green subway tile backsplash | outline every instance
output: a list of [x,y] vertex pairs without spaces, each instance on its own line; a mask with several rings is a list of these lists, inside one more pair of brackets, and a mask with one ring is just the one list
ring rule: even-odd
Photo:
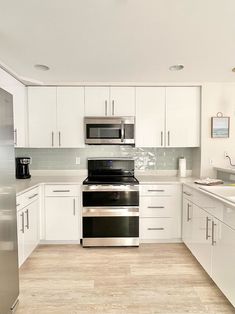
[[[27,156],[32,157],[31,169],[36,170],[44,170],[48,169],[53,170],[68,170],[85,169],[87,164],[87,158],[92,157],[130,157],[135,159],[135,165],[137,170],[174,170],[178,169],[178,161],[179,157],[184,156],[187,161],[187,169],[192,170],[192,164],[193,148],[139,148],[128,146],[86,146],[88,147],[75,149],[69,148],[52,149],[32,148],[33,149],[25,148],[16,148],[16,157]],[[75,165],[76,157],[80,157],[80,165]]]

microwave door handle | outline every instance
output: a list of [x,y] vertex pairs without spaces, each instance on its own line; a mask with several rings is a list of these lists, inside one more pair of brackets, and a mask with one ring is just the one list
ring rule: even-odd
[[121,142],[124,142],[124,121],[121,121]]

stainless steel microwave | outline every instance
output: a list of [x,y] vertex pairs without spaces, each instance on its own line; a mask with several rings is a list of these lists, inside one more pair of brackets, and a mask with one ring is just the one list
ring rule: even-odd
[[135,117],[129,117],[84,117],[85,131],[85,144],[107,144],[111,145],[115,144],[124,145],[135,145]]

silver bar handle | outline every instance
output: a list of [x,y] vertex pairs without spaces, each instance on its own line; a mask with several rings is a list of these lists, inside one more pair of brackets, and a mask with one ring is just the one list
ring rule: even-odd
[[148,189],[148,192],[163,192],[166,190],[160,189]]
[[28,197],[29,200],[39,195],[37,194],[39,193],[35,193],[34,195]]
[[193,195],[189,193],[184,191],[183,193],[188,196],[192,196]]
[[146,208],[153,209],[163,209],[166,207],[162,206],[149,206]]
[[112,100],[112,115],[114,115],[114,109],[115,103],[114,105],[114,100]]
[[76,213],[76,202],[74,197],[73,202],[73,214],[75,217]]
[[21,216],[21,230],[20,230],[23,234],[25,230],[24,229],[24,212],[22,212],[20,216]]
[[163,146],[163,131],[161,131],[161,146]]
[[61,147],[61,133],[60,130],[58,136],[59,134],[59,147]]
[[16,203],[16,207],[20,206],[19,202],[17,205]]
[[15,134],[14,139],[14,145],[18,146],[17,145],[17,130],[15,127],[14,132],[14,136]]
[[215,226],[217,225],[213,220],[212,222],[212,243],[211,243],[213,247],[216,243],[215,236]]
[[188,202],[187,207],[187,222],[189,222],[191,220],[190,215],[190,208],[191,206]]
[[106,99],[105,101],[105,116],[109,115],[108,114],[108,104]]
[[26,224],[26,228],[29,229],[29,210],[28,209],[25,211],[26,215],[27,223]]
[[162,227],[158,227],[160,228],[148,228],[148,230],[164,230],[164,228]]
[[168,146],[170,146],[170,131],[168,131]]
[[52,130],[51,137],[51,146],[54,147],[54,132]]
[[53,192],[70,192],[70,190],[53,190]]
[[124,142],[124,121],[121,121],[121,142]]
[[212,220],[208,217],[206,217],[206,240],[208,240],[211,236],[209,234],[209,222]]

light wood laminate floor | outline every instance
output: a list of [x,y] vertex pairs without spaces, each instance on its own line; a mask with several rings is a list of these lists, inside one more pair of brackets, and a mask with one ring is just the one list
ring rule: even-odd
[[85,248],[75,245],[45,245],[39,246],[21,268],[20,273],[20,302],[16,314],[78,314],[82,313],[105,314],[142,314],[165,313],[188,314],[192,313],[201,314],[212,314],[235,313],[234,309],[208,276],[183,244],[143,244],[138,248]]

